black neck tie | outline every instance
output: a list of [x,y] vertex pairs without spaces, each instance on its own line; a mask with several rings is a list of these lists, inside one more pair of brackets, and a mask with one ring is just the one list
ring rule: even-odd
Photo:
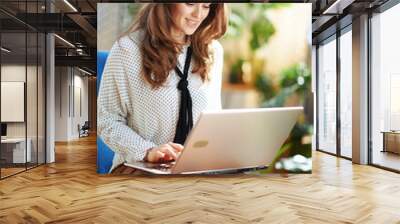
[[188,89],[188,73],[190,65],[191,56],[192,50],[190,46],[187,49],[186,57],[183,74],[176,65],[175,69],[176,73],[181,79],[178,84],[177,88],[181,91],[181,96],[179,112],[179,117],[177,125],[176,130],[174,141],[175,143],[184,144],[185,141],[189,133],[193,126],[192,109],[192,101],[190,93]]

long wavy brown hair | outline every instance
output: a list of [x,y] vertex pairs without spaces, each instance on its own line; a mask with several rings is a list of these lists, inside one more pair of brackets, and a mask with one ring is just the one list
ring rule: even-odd
[[[172,11],[175,4],[167,3],[148,3],[141,8],[134,22],[123,35],[139,30],[143,30],[144,34],[141,46],[140,46],[142,57],[142,74],[145,80],[154,88],[162,86],[167,79],[170,71],[174,69],[177,64],[177,57],[182,49],[182,45],[172,38],[171,29],[174,23],[172,19]],[[227,9],[224,3],[211,3],[210,10],[208,15],[194,33],[189,37],[191,42],[192,52],[193,68],[192,72],[200,75],[203,82],[208,79],[209,66],[212,61],[212,54],[209,50],[209,45],[212,40],[220,38],[226,32],[227,26]]]

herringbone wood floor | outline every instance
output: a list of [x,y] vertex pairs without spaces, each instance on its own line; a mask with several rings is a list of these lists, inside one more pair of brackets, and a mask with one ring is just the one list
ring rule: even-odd
[[373,167],[354,165],[348,161],[317,152],[313,156],[313,174],[281,176],[277,175],[253,176],[245,175],[204,177],[196,176],[183,178],[175,177],[155,177],[107,176],[96,174],[96,151],[95,138],[91,137],[67,144],[56,144],[56,163],[40,167],[7,179],[0,181],[0,223],[178,223],[374,223],[400,223],[400,175],[382,170]]

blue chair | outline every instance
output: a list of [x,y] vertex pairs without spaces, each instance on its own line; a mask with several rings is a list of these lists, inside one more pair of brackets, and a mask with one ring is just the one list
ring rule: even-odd
[[[114,153],[104,142],[99,135],[98,137],[97,135],[97,172],[100,174],[104,174],[108,173],[112,165],[112,162],[114,157]],[[98,96],[98,91],[99,89],[103,71],[108,56],[108,52],[103,52],[99,51],[98,53],[97,51],[97,94]]]

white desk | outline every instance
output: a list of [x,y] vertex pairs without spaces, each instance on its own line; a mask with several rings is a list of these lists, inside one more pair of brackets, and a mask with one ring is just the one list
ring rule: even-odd
[[[2,152],[4,152],[11,149],[12,151],[12,163],[20,163],[31,162],[31,148],[32,142],[30,138],[27,138],[27,149],[25,154],[25,138],[7,138],[5,139],[1,139],[2,148]],[[24,160],[27,159],[27,161]]]

